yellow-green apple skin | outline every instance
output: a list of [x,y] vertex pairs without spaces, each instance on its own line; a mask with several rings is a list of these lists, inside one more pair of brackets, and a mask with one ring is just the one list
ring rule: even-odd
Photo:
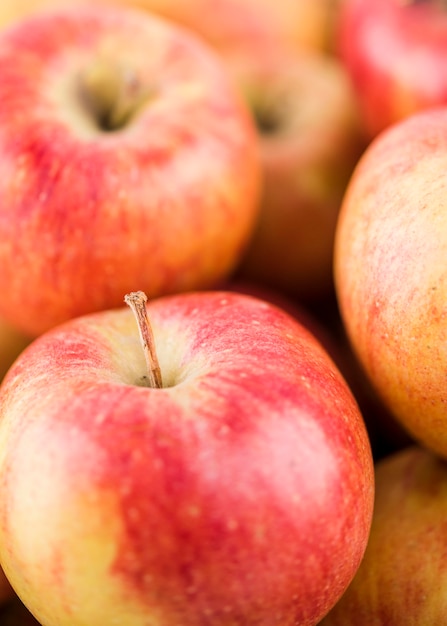
[[447,166],[447,109],[435,109],[417,114],[395,125],[377,137],[364,153],[350,181],[340,213],[335,240],[334,269],[337,295],[341,313],[351,343],[368,376],[387,407],[414,439],[447,458],[447,388],[445,383],[447,327],[446,305],[447,291],[447,271],[445,261],[447,250],[446,183],[444,173]]
[[370,537],[364,558],[350,586],[337,604],[321,622],[321,626],[386,626],[429,626],[444,624],[447,611],[445,556],[447,541],[445,529],[447,510],[447,468],[444,461],[425,448],[415,445],[390,455],[377,463],[375,475],[376,483],[375,505]]
[[[30,342],[30,338],[26,336],[4,320],[0,318],[0,384],[6,373],[14,361]],[[14,595],[11,585],[0,567],[0,606],[11,599]],[[3,621],[0,622],[3,626]]]
[[0,395],[0,560],[18,596],[44,626],[79,626],[116,623],[122,626],[240,626],[308,626],[317,624],[341,596],[357,570],[366,547],[372,517],[374,481],[370,444],[359,409],[344,379],[317,339],[284,310],[255,297],[226,291],[205,291],[159,297],[147,305],[163,381],[162,388],[146,387],[146,366],[135,321],[129,308],[99,312],[71,320],[41,335],[25,350],[7,374]]
[[241,276],[280,290],[302,300],[310,300],[324,297],[333,292],[333,243],[338,214],[344,193],[353,170],[366,145],[362,128],[358,116],[357,104],[349,77],[341,63],[337,59],[319,52],[301,52],[288,53],[279,51],[274,55],[258,55],[246,63],[231,64],[231,70],[246,101],[258,121],[258,133],[264,182],[260,211],[251,240],[239,268]]
[[8,297],[0,300],[0,314],[34,336],[65,320],[81,314],[119,305],[125,292],[141,288],[150,296],[211,287],[232,272],[252,231],[258,210],[262,174],[253,120],[229,77],[219,56],[193,34],[145,12],[110,5],[105,7],[71,7],[36,14],[4,31],[0,37],[0,102],[0,283],[8,285]]

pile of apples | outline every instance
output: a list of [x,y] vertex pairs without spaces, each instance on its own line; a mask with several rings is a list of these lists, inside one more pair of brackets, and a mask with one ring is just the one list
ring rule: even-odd
[[0,626],[425,626],[446,623],[445,569],[447,496],[447,69],[447,11],[439,1],[337,0],[24,0],[0,5],[0,497]]

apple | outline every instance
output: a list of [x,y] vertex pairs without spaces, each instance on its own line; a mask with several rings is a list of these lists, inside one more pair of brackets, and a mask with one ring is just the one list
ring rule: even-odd
[[447,103],[447,73],[445,62],[447,51],[447,11],[444,3],[437,0],[411,1],[391,0],[343,0],[337,10],[336,48],[351,77],[358,96],[364,125],[369,136],[373,137],[389,126],[418,111]]
[[351,344],[369,378],[386,406],[415,440],[447,458],[447,389],[445,384],[447,327],[445,302],[447,298],[447,273],[445,263],[447,251],[447,222],[444,173],[447,166],[447,107],[414,114],[385,131],[370,144],[355,169],[343,201],[335,236],[334,269],[336,289],[341,315]]
[[274,0],[191,0],[180,2],[176,0],[116,0],[121,4],[134,6],[162,16],[178,23],[197,33],[225,55],[232,54],[251,56],[254,51],[270,50],[272,52],[279,46],[295,49],[318,50],[330,50],[332,43],[336,11],[334,6],[339,0],[282,0],[278,3]]
[[[273,50],[278,44],[294,48],[332,52],[340,0],[283,0],[279,3],[272,0],[190,0],[179,2],[175,0],[114,0],[113,4],[138,8],[168,19],[196,32],[202,37],[218,48],[226,51],[239,49],[245,54],[253,46],[263,50],[267,46]],[[85,0],[23,0],[0,3],[0,29],[8,26],[43,9],[72,5],[80,6],[85,5],[107,6],[111,4],[110,0],[93,0],[89,3]]]
[[350,586],[336,605],[321,622],[321,626],[357,626],[361,624],[391,624],[395,626],[414,626],[444,624],[447,613],[445,555],[447,544],[445,525],[447,502],[447,467],[444,461],[421,446],[412,446],[382,459],[376,466],[376,484],[375,507],[370,537],[364,558]]
[[333,243],[339,208],[350,176],[366,146],[366,142],[358,116],[357,104],[348,75],[339,60],[320,53],[302,52],[296,53],[278,53],[272,56],[258,55],[245,64],[239,63],[231,66],[231,71],[249,107],[257,120],[264,185],[257,222],[245,254],[237,269],[241,277],[279,290],[303,301],[326,297],[333,289]]
[[120,305],[124,293],[140,286],[151,296],[211,287],[233,271],[251,234],[257,216],[262,176],[253,119],[233,84],[219,55],[192,33],[140,10],[108,6],[98,7],[75,6],[35,14],[0,33],[0,102],[0,284],[8,285],[8,297],[0,299],[0,315],[34,337],[67,319],[89,312]]
[[128,306],[74,318],[40,335],[22,354],[6,375],[0,393],[0,560],[18,596],[44,626],[82,626],[89,624],[212,626],[308,626],[316,624],[340,598],[361,562],[369,535],[374,495],[374,475],[371,451],[364,423],[352,393],[331,358],[312,333],[279,307],[253,296],[222,290],[167,295],[147,302],[142,291],[126,295]]
[[0,382],[13,362],[21,352],[29,343],[31,339],[19,331],[11,324],[0,318]]

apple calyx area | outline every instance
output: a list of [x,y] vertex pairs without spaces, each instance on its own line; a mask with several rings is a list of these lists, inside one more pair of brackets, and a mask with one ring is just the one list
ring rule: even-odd
[[108,132],[119,130],[125,127],[142,107],[150,96],[149,91],[134,72],[125,71],[105,61],[101,60],[84,71],[80,81],[80,94],[82,102],[88,113],[94,120],[99,129]]
[[154,338],[146,308],[147,298],[146,294],[142,291],[136,291],[125,295],[124,300],[126,304],[130,307],[136,319],[138,327],[143,350],[147,366],[148,374],[147,376],[148,386],[152,388],[163,388],[161,372],[157,355]]

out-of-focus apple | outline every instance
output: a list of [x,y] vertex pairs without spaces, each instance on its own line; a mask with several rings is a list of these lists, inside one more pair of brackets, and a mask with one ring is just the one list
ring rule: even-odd
[[191,0],[180,2],[176,0],[115,0],[119,3],[138,7],[165,17],[179,23],[196,32],[224,54],[250,56],[256,51],[274,51],[278,46],[311,50],[331,50],[333,35],[335,13],[334,0],[282,0],[278,3],[274,0]]
[[447,367],[447,312],[447,270],[445,260],[447,253],[446,171],[447,165],[447,108],[423,112],[407,118],[381,134],[368,148],[358,164],[348,187],[339,217],[335,242],[334,267],[337,295],[344,324],[354,349],[367,374],[386,405],[414,438],[447,458],[447,388],[444,380]]
[[74,7],[37,14],[2,32],[0,39],[0,103],[0,283],[8,286],[8,297],[0,299],[0,314],[34,336],[70,317],[121,304],[122,294],[141,285],[149,296],[209,287],[232,272],[251,233],[258,210],[261,176],[254,122],[216,53],[188,31],[142,11],[110,6],[98,7]]
[[358,96],[365,128],[371,138],[392,124],[420,110],[447,103],[447,67],[445,61],[447,54],[447,11],[444,3],[437,0],[427,0],[422,2],[415,0],[345,0],[340,3],[337,14],[336,49],[352,78]]
[[374,514],[370,537],[364,558],[350,586],[337,604],[321,622],[321,626],[344,626],[373,625],[414,626],[444,624],[447,613],[445,553],[447,549],[447,538],[445,529],[447,505],[447,467],[445,462],[422,447],[413,446],[381,460],[376,466],[376,490]]
[[320,53],[298,53],[289,54],[283,53],[270,56],[259,55],[248,62],[230,66],[239,88],[257,120],[262,165],[264,174],[264,188],[257,224],[246,253],[238,269],[243,278],[273,287],[302,300],[326,297],[333,289],[333,242],[339,208],[349,179],[366,144],[358,116],[357,104],[348,75],[339,60]]
[[[38,337],[9,370],[0,392],[0,559],[18,595],[45,626],[76,626],[94,624],[199,626],[206,622],[214,625],[275,626],[314,625],[335,604],[353,577],[365,551],[372,515],[374,485],[371,451],[362,416],[345,380],[314,336],[283,310],[256,297],[225,291],[207,291],[156,298],[146,308],[140,294],[133,294],[149,367],[145,362],[134,318],[129,309],[105,311],[72,320]],[[154,334],[143,322],[148,311]],[[147,386],[153,372],[155,385]]]
[[26,347],[31,339],[18,330],[11,324],[0,318],[0,382],[13,362],[22,351]]
[[[333,54],[336,38],[336,31],[339,8],[342,0],[282,0],[278,2],[269,0],[113,0],[114,4],[138,8],[166,18],[196,32],[218,49],[227,53],[231,51],[237,54],[250,55],[256,50],[275,49],[279,46],[286,46],[294,49],[321,50]],[[8,26],[43,9],[72,5],[111,5],[110,0],[32,0],[16,0],[12,2],[0,2],[0,29]]]

